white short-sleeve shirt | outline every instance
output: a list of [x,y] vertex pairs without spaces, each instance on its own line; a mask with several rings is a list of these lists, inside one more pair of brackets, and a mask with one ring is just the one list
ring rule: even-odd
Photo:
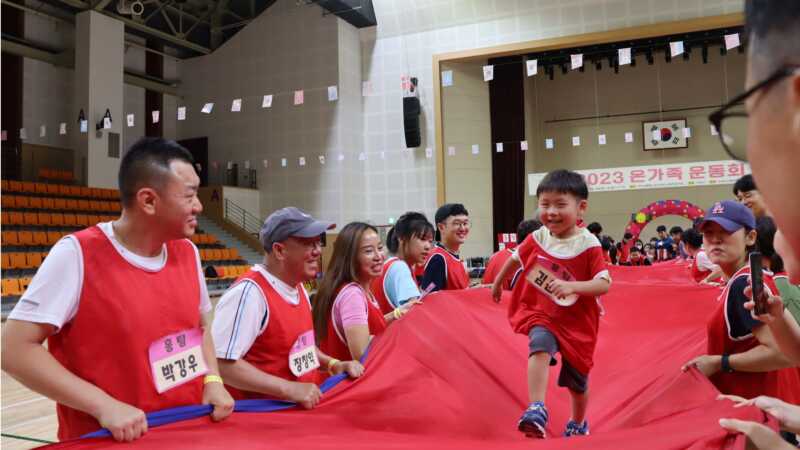
[[[44,323],[52,325],[59,329],[74,318],[79,308],[84,272],[83,256],[80,245],[76,237],[70,235],[62,238],[53,246],[32,280],[28,288],[10,314],[9,319],[38,323]],[[134,253],[122,246],[115,237],[111,222],[104,222],[97,225],[108,238],[117,252],[128,262],[134,266],[147,271],[159,271],[165,266],[168,257],[166,246],[162,247],[160,255],[153,257],[145,257]],[[192,244],[196,257],[198,281],[200,288],[199,309],[202,315],[212,310],[198,249]]]

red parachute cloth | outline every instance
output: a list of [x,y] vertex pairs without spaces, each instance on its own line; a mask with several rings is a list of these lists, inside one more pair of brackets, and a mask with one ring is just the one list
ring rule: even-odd
[[[324,396],[321,405],[310,411],[296,409],[266,413],[235,413],[222,423],[214,424],[204,417],[155,428],[125,448],[178,448],[219,449],[260,448],[334,449],[415,448],[460,449],[472,448],[675,449],[744,448],[744,436],[728,433],[718,425],[719,418],[730,417],[761,422],[776,430],[776,421],[753,407],[733,409],[731,401],[717,401],[718,390],[695,369],[683,374],[680,365],[705,351],[706,322],[715,307],[719,289],[696,286],[683,266],[666,264],[649,267],[612,268],[614,282],[611,291],[602,300],[607,315],[602,317],[594,368],[590,375],[589,437],[559,438],[570,415],[569,394],[556,386],[558,366],[551,368],[547,405],[551,413],[547,440],[529,440],[516,430],[517,421],[527,404],[527,337],[513,333],[507,321],[505,304],[494,304],[487,289],[434,293],[373,343],[362,379],[342,382]],[[104,448],[111,443],[110,438],[77,440],[50,446],[54,448]]]

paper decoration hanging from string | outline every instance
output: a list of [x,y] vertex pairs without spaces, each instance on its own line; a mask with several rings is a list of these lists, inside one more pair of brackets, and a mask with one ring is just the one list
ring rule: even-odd
[[670,42],[670,48],[671,56],[674,57],[678,56],[684,53],[684,45],[683,41],[673,41],[675,42]]
[[334,101],[338,100],[338,90],[337,86],[333,85],[335,86],[329,86],[328,89],[328,101]]
[[19,138],[22,140],[26,140],[27,138],[27,133],[25,128],[21,128],[19,131]]
[[381,151],[380,154],[380,158],[383,160],[387,159],[386,158],[385,151]]
[[177,111],[177,119],[178,121],[182,121],[186,119],[186,107],[179,107]]
[[108,117],[104,117],[103,120],[103,128],[106,129],[111,129],[111,119]]
[[443,71],[441,72],[442,86],[444,87],[448,87],[453,85],[453,71],[451,70],[446,70],[448,71]]
[[294,102],[293,102],[295,106],[302,105],[304,102],[304,91],[302,90],[297,90],[295,91],[294,92]]
[[87,120],[83,119],[85,120],[80,120],[80,132],[83,133],[87,133],[88,131],[88,120]]
[[545,148],[548,149],[553,149],[554,147],[554,140],[551,138],[546,138],[545,141]]
[[251,169],[250,168],[250,162],[249,160],[245,160],[244,163],[244,168],[247,170]]
[[451,156],[455,156],[456,152],[456,150],[454,146],[449,146],[448,149],[448,155]]
[[427,159],[431,159],[433,156],[433,152],[432,148],[428,147],[425,150],[425,154]]
[[62,135],[66,135],[67,133],[66,123],[60,123],[59,130],[59,134]]
[[684,137],[687,138],[691,137],[691,128],[686,127],[686,128],[683,129]]
[[492,65],[487,65],[483,66],[483,75],[484,81],[489,81],[493,80],[494,74],[493,70],[494,66]]
[[205,114],[209,114],[212,112],[214,105],[214,103],[205,103],[202,109],[201,108],[201,112]]
[[39,135],[41,138],[46,137],[46,126],[41,124],[39,132],[40,131]]
[[605,134],[599,134],[598,137],[598,145],[602,145],[600,146],[606,145],[607,142]]
[[528,149],[528,141],[526,140],[524,140],[520,142],[520,145],[521,151],[527,151]]
[[326,159],[324,155],[320,155],[318,158],[319,162],[321,165],[325,165],[326,161]]
[[372,95],[373,91],[372,81],[363,81],[362,84],[362,96],[364,97]]
[[340,162],[344,161],[345,157],[343,153],[339,153],[338,157],[337,158],[338,161]]
[[740,46],[740,37],[738,33],[729,34],[724,36],[725,46],[726,50],[730,50]]
[[231,112],[240,112],[242,107],[242,100],[241,98],[237,98],[232,101],[231,110]]
[[572,139],[572,146],[575,147],[580,146],[580,137],[578,136],[573,136]]
[[499,153],[503,153],[504,149],[503,143],[499,142],[497,143],[496,144],[496,152]]
[[287,159],[285,158],[281,158],[281,166],[285,168],[286,166],[287,168]]
[[536,75],[538,72],[538,61],[537,59],[533,59],[531,60],[527,60],[526,63],[527,75],[528,77]]
[[631,55],[631,49],[630,47],[628,48],[622,48],[618,50],[618,58],[619,64],[620,66],[625,65],[630,65],[632,60]]
[[152,123],[158,123],[160,119],[160,111],[156,110],[154,111],[152,111]]
[[134,127],[135,117],[135,115],[131,113],[132,114],[128,114],[126,118],[128,127]]
[[228,161],[227,164],[227,169],[230,170],[233,168],[233,163],[232,161]]
[[264,159],[262,162],[264,168],[267,169],[269,167],[269,163],[267,159]]
[[299,157],[298,162],[301,167],[306,165],[306,158],[304,157]]
[[624,141],[627,143],[631,143],[634,141],[633,134],[632,132],[626,132],[624,135]]
[[574,70],[579,68],[583,66],[583,54],[572,54],[570,55],[571,59],[571,68]]
[[273,99],[273,95],[269,94],[271,95],[264,95],[262,101],[262,108],[270,108],[272,105]]
[[366,153],[364,152],[360,152],[358,157],[359,161],[366,161],[367,157]]
[[473,144],[471,150],[473,155],[475,155],[479,154],[480,150],[479,144]]
[[710,129],[711,135],[716,136],[718,135],[718,131],[716,127],[712,124],[711,126],[710,124]]

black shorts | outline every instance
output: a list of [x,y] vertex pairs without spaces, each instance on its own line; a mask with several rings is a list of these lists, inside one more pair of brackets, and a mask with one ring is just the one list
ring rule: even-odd
[[[529,355],[542,352],[547,353],[551,356],[550,365],[557,365],[555,355],[559,350],[557,339],[548,329],[542,326],[534,326],[529,333]],[[558,380],[558,385],[569,389],[578,393],[585,393],[588,389],[588,375],[582,374],[576,369],[562,356],[562,365]]]

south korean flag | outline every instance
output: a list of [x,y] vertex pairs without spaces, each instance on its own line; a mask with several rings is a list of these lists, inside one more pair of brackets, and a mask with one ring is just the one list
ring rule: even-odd
[[671,120],[655,122],[643,122],[643,141],[645,145],[645,150],[654,150],[678,148],[684,148],[688,146],[688,142],[684,131],[686,127],[686,119],[680,119],[678,120]]

